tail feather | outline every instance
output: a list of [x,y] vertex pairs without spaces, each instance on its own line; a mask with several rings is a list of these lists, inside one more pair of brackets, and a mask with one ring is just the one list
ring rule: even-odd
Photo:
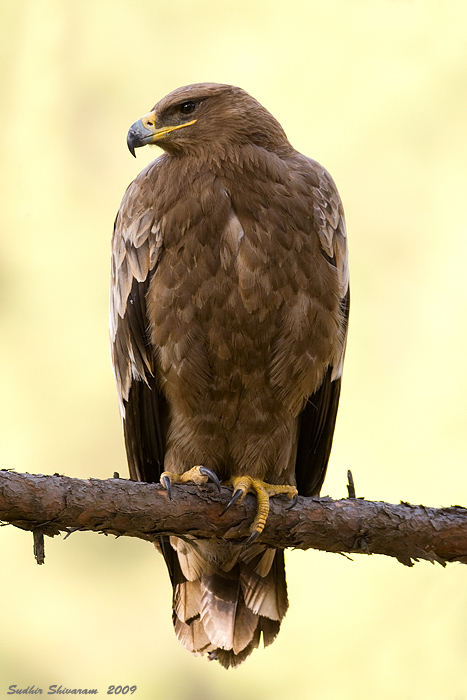
[[177,637],[183,646],[189,651],[195,654],[204,653],[213,651],[215,647],[211,643],[204,630],[204,627],[200,620],[199,616],[191,620],[189,624],[174,616],[174,627]]
[[[261,560],[252,572],[250,568],[240,571],[240,580],[245,604],[255,613],[271,620],[281,621],[284,616],[288,607],[287,591],[285,577],[284,553],[276,550],[268,573],[264,577],[257,573]],[[267,554],[272,551],[272,550],[267,550]]]
[[174,585],[173,596],[173,612],[179,620],[185,623],[199,616],[201,601],[201,593],[199,581],[194,581],[186,580]]
[[232,650],[217,649],[209,653],[209,660],[216,660],[225,668],[236,667],[245,661],[254,649],[258,648],[261,636],[261,630],[258,625],[250,642],[247,647],[237,654],[234,654]]
[[181,543],[172,537],[171,544],[175,551],[172,563],[173,601],[173,618],[176,635],[185,648],[195,654],[207,653],[210,659],[215,659],[226,668],[236,666],[244,661],[259,644],[262,636],[265,647],[271,644],[277,635],[288,606],[283,550],[270,549],[257,544],[247,547],[195,541]]
[[258,626],[250,643],[243,651],[236,655],[229,651],[219,649],[212,651],[208,654],[210,660],[216,660],[225,668],[235,667],[244,662],[248,657],[259,645],[262,633],[263,639],[263,643],[265,647],[270,645],[276,638],[280,628],[280,622],[268,619],[263,617],[259,621]]
[[261,629],[263,637],[263,643],[265,647],[273,643],[277,636],[280,629],[280,621],[273,620],[263,617],[261,620]]
[[257,628],[258,618],[251,609],[246,606],[243,599],[237,567],[231,570],[230,575],[215,574],[210,576],[203,576],[200,583],[202,591],[201,600],[201,620],[208,637],[213,645],[223,649],[232,650],[235,655],[241,652],[251,641]]
[[185,578],[190,581],[194,581],[199,579],[201,575],[211,569],[209,566],[209,559],[203,552],[204,547],[200,541],[194,540],[192,545],[188,541],[178,537],[173,536],[169,538],[171,546],[176,550],[180,567]]

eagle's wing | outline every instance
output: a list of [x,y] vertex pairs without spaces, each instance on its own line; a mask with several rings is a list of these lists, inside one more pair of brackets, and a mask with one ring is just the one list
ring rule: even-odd
[[115,221],[112,245],[110,309],[110,328],[112,361],[118,391],[131,479],[149,482],[158,481],[163,468],[165,441],[166,402],[155,381],[154,358],[150,343],[146,309],[146,297],[151,277],[161,256],[162,248],[162,236],[154,206],[154,186],[157,178],[157,160],[144,170],[127,189]]
[[338,407],[350,302],[347,239],[343,207],[336,187],[329,173],[312,159],[307,159],[318,180],[319,185],[313,188],[313,219],[324,256],[335,267],[339,285],[340,302],[342,313],[342,351],[338,360],[333,367],[329,367],[318,390],[309,397],[300,418],[300,424],[296,466],[297,489],[301,495],[309,496],[318,495],[325,476],[331,448]]

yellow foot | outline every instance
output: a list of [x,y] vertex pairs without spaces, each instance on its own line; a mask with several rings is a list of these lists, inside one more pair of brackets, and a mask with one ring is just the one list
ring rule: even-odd
[[283,494],[287,495],[291,499],[295,497],[298,492],[295,486],[287,485],[277,485],[266,483],[264,481],[247,476],[232,477],[228,483],[233,489],[233,495],[223,512],[225,513],[230,506],[237,501],[242,502],[248,492],[252,492],[256,494],[257,500],[257,511],[256,516],[250,528],[250,536],[247,541],[247,545],[254,541],[261,533],[265,526],[269,512],[269,501],[270,497]]
[[160,484],[168,491],[169,499],[172,496],[171,487],[173,483],[180,484],[192,482],[198,486],[207,483],[208,480],[212,480],[220,492],[220,483],[216,474],[209,468],[202,466],[195,466],[181,474],[170,472],[163,472],[160,477]]

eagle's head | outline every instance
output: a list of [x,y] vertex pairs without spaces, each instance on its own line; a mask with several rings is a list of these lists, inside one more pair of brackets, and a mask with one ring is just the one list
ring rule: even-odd
[[252,144],[274,152],[292,151],[291,147],[280,124],[261,104],[242,89],[234,86],[212,83],[200,83],[179,88],[169,94],[157,103],[153,109],[130,127],[127,138],[127,142],[130,152],[135,156],[135,149],[148,144],[155,144],[171,154],[213,152],[216,148],[237,147],[247,144]]

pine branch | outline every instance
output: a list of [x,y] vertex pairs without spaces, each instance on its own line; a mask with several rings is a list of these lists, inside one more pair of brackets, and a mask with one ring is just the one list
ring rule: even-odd
[[[50,476],[22,474],[0,469],[0,520],[20,528],[33,531],[36,557],[39,564],[44,560],[43,537],[78,530],[87,530],[120,536],[130,536],[152,541],[162,534],[246,540],[255,511],[255,498],[249,494],[243,503],[236,503],[222,516],[223,510],[232,493],[224,487],[219,494],[211,484],[201,488],[190,485],[173,486],[172,500],[160,485],[135,482],[118,478],[105,480],[83,480],[58,475]],[[459,506],[444,508],[431,508],[403,503],[397,505],[354,498],[342,499],[298,497],[292,504],[284,497],[272,499],[269,517],[260,541],[275,547],[313,548],[330,552],[380,554],[394,557],[407,566],[423,558],[443,565],[452,561],[467,563],[467,510]]]

